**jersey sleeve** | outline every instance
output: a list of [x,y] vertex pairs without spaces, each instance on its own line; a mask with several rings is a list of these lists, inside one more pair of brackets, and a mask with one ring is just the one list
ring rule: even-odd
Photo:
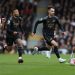
[[33,32],[35,35],[36,31],[38,24],[43,23],[44,19],[45,18],[43,18],[39,19],[38,21],[36,21]]
[[24,31],[22,26],[23,18],[22,17],[18,17],[18,18],[20,22],[19,26],[22,33],[23,35]]
[[13,29],[12,22],[13,21],[9,20],[7,22],[7,32],[9,33],[13,33]]
[[58,25],[58,26],[60,29],[60,30],[64,32],[64,30],[63,26],[60,22],[59,18],[57,17],[56,16],[56,21]]

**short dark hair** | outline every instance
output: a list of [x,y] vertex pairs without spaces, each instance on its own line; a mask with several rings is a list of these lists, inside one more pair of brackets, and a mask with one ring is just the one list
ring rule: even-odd
[[17,8],[14,8],[13,11],[18,10]]
[[49,4],[48,9],[48,10],[52,8],[55,9],[54,6],[50,6]]

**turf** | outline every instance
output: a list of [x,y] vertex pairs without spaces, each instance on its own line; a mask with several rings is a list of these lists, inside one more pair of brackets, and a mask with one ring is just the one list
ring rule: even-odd
[[[64,63],[59,63],[55,55],[52,54],[51,58],[49,59],[48,59],[43,55],[23,55],[24,61],[24,63],[22,64],[18,64],[17,62],[17,58],[18,58],[17,54],[9,55],[11,54],[3,54],[5,55],[1,54],[0,55],[0,75],[75,75],[75,66],[71,66],[70,64]],[[67,60],[67,62],[70,56],[68,55],[62,55],[63,58],[64,56]]]

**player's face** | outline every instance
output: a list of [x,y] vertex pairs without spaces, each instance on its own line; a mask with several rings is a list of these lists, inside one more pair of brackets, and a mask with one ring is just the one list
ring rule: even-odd
[[13,15],[15,16],[19,16],[19,11],[17,9],[13,11]]
[[48,10],[49,15],[53,16],[55,14],[55,10],[56,9],[52,8]]

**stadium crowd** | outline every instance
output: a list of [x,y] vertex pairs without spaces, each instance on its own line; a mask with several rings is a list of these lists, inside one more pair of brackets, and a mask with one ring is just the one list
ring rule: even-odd
[[[12,14],[11,13],[12,10],[16,8],[18,9],[20,13],[23,18],[23,27],[25,38],[24,38],[27,42],[28,38],[28,37],[32,31],[33,23],[35,18],[37,14],[37,9],[38,1],[41,1],[39,0],[33,0],[33,2],[31,3],[25,0],[0,0],[0,27],[2,23],[3,25],[4,23],[4,27],[0,29],[0,51],[3,52],[3,48],[5,44],[6,32],[6,23],[9,18]],[[50,0],[49,5],[54,5],[56,9],[56,14],[60,19],[61,23],[63,26],[67,34],[64,36],[63,35],[62,33],[61,35],[61,31],[57,31],[56,37],[59,42],[60,48],[63,49],[67,49],[68,51],[72,51],[70,50],[74,49],[75,43],[75,12],[74,8],[75,10],[74,3],[75,5],[75,0],[69,0],[71,1],[67,0]],[[58,30],[57,27],[56,29]]]

